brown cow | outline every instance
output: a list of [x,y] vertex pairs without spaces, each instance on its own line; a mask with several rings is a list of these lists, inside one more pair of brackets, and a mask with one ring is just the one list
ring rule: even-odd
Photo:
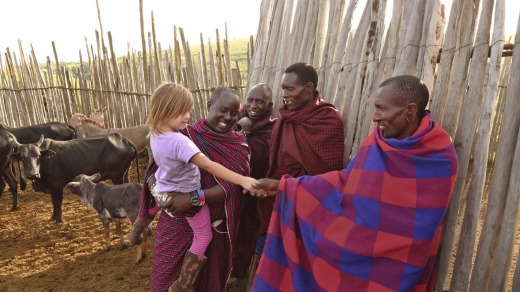
[[[75,177],[73,181],[68,183],[64,188],[70,190],[75,194],[79,196],[80,200],[86,204],[97,212],[104,228],[105,242],[106,248],[110,249],[109,223],[111,219],[115,219],[116,223],[116,230],[123,242],[123,233],[121,228],[120,219],[127,218],[131,224],[136,220],[138,212],[140,198],[142,191],[142,185],[139,183],[127,183],[116,185],[111,185],[104,182],[98,182],[101,177],[99,173],[90,176],[82,174]],[[151,234],[151,228],[149,225],[142,235],[143,239],[138,247],[136,261],[138,263],[144,258],[145,246],[147,237]]]
[[69,120],[69,125],[73,127],[74,128],[81,125],[85,123],[91,123],[96,125],[101,128],[105,128],[104,126],[104,122],[91,118],[87,117],[85,114],[79,113],[74,113]]
[[[138,152],[143,151],[147,146],[149,150],[149,139],[148,135],[149,131],[149,126],[145,124],[126,128],[116,128],[108,129],[102,128],[86,119],[83,119],[83,123],[74,127],[76,134],[78,138],[94,137],[99,136],[105,136],[111,133],[118,133],[132,142],[135,146]],[[148,152],[150,160],[152,158],[150,151]]]
[[41,192],[50,193],[53,205],[53,213],[51,219],[58,223],[62,222],[62,212],[63,188],[79,174],[87,174],[102,173],[102,180],[109,179],[115,184],[128,183],[128,173],[131,162],[135,157],[138,166],[137,151],[132,143],[117,133],[102,137],[97,137],[64,141],[56,141],[42,137],[36,144],[21,144],[17,152],[10,154],[10,159],[22,161],[27,179],[33,180],[33,190]]

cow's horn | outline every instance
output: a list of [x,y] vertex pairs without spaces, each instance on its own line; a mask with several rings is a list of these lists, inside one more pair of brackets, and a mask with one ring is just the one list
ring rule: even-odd
[[69,182],[65,187],[66,189],[71,188],[79,187],[80,183],[78,182]]
[[38,147],[42,145],[40,144],[42,144],[44,139],[44,135],[42,134],[40,140],[36,143],[38,146]]

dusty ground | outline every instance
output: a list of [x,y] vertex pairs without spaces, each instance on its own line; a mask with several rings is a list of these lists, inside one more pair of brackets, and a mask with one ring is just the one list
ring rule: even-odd
[[[104,246],[102,225],[96,213],[81,202],[76,195],[65,192],[63,204],[63,224],[57,225],[49,221],[52,211],[50,195],[33,191],[29,181],[27,190],[20,193],[20,209],[15,212],[10,211],[12,200],[10,192],[4,191],[0,200],[0,291],[149,291],[149,278],[152,254],[152,241],[149,239],[146,251],[147,257],[139,264],[135,263],[136,248],[123,249],[115,229],[115,222],[111,226],[112,248],[107,251]],[[147,159],[140,159],[140,173],[142,178],[145,171]],[[122,228],[126,235],[131,225],[126,221]],[[135,168],[132,168],[131,181],[136,181]]]
[[[147,257],[139,264],[135,263],[136,248],[123,249],[119,237],[115,231],[115,224],[111,225],[112,248],[107,251],[104,246],[102,225],[95,212],[82,203],[77,196],[66,192],[64,196],[63,209],[63,224],[56,225],[48,220],[52,212],[50,195],[34,192],[29,182],[28,189],[20,192],[20,211],[10,212],[12,201],[9,191],[4,191],[0,199],[0,291],[149,291],[149,277],[152,253],[152,241],[149,239],[146,251]],[[142,178],[145,171],[147,159],[140,159],[140,173]],[[131,181],[136,181],[135,168],[131,169]],[[126,234],[131,226],[126,222],[122,229]],[[513,260],[516,261],[518,250],[516,246]],[[489,185],[487,180],[485,196]],[[512,278],[513,269],[509,273]],[[509,282],[509,292],[511,287]]]

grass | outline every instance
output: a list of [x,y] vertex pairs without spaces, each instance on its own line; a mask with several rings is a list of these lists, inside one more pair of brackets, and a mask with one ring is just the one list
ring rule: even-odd
[[[236,68],[236,62],[238,62],[238,66],[245,83],[247,82],[248,71],[247,64],[247,52],[249,44],[249,38],[245,38],[241,39],[231,40],[228,43],[231,64],[231,68]],[[68,70],[72,77],[78,77],[80,62],[60,62],[60,65],[65,67]],[[196,56],[201,52],[201,45],[191,45],[190,49],[192,56],[194,56],[196,61],[198,60]],[[85,79],[90,79],[90,74],[88,65],[88,61],[84,61],[83,64],[84,69],[82,73]],[[206,59],[209,63],[209,51],[208,43],[204,43],[206,56]],[[215,42],[210,43],[214,54],[217,48]],[[124,55],[117,58],[117,63],[121,65]],[[56,63],[52,63],[52,68],[54,71],[56,67]],[[45,64],[40,64],[40,68],[42,69],[46,68]],[[221,41],[221,51],[225,50]],[[185,55],[181,53],[183,59]]]

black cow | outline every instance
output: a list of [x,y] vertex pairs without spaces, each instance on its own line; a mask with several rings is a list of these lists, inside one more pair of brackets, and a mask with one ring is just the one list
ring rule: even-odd
[[66,123],[56,122],[48,122],[48,123],[16,128],[11,128],[0,122],[0,129],[5,130],[12,133],[16,138],[19,143],[24,144],[35,143],[39,140],[42,135],[47,138],[52,139],[58,141],[63,141],[70,140],[76,138],[76,134],[74,128]]
[[[47,138],[52,139],[58,141],[64,141],[74,139],[76,138],[76,133],[73,127],[65,123],[57,122],[51,122],[29,126],[16,128],[12,128],[0,122],[0,129],[5,130],[13,134],[16,138],[19,143],[24,144],[35,143],[39,140],[42,135]],[[26,181],[20,173],[20,186],[22,190],[26,190]]]
[[51,219],[58,223],[62,223],[62,211],[63,189],[67,183],[72,181],[78,174],[86,174],[90,175],[98,172],[102,174],[101,180],[109,179],[115,184],[120,184],[128,181],[128,173],[131,162],[135,157],[138,166],[137,151],[132,143],[120,135],[115,133],[104,137],[97,137],[64,141],[56,141],[42,137],[36,144],[20,144],[18,152],[10,154],[11,160],[18,160],[22,162],[27,178],[33,180],[33,190],[41,192],[50,193],[53,205],[53,213]]
[[16,211],[18,208],[18,204],[17,183],[11,165],[13,164],[9,161],[8,157],[19,144],[13,134],[9,132],[4,130],[0,130],[0,169],[2,172],[2,179],[0,179],[0,196],[1,196],[6,185],[5,181],[9,185],[9,189],[12,194],[13,201],[11,210]]
[[[98,182],[101,177],[99,173],[89,176],[82,174],[78,175],[73,181],[68,183],[64,188],[70,190],[79,196],[81,201],[85,203],[97,212],[104,228],[105,242],[106,248],[110,249],[109,223],[111,218],[116,220],[116,230],[123,242],[123,233],[121,228],[120,219],[127,218],[131,224],[136,220],[138,213],[139,203],[142,190],[142,185],[139,183],[127,183],[116,185],[111,185],[104,182]],[[138,246],[136,262],[140,262],[144,257],[146,239],[151,233],[150,225],[142,234],[143,239],[141,244]]]

